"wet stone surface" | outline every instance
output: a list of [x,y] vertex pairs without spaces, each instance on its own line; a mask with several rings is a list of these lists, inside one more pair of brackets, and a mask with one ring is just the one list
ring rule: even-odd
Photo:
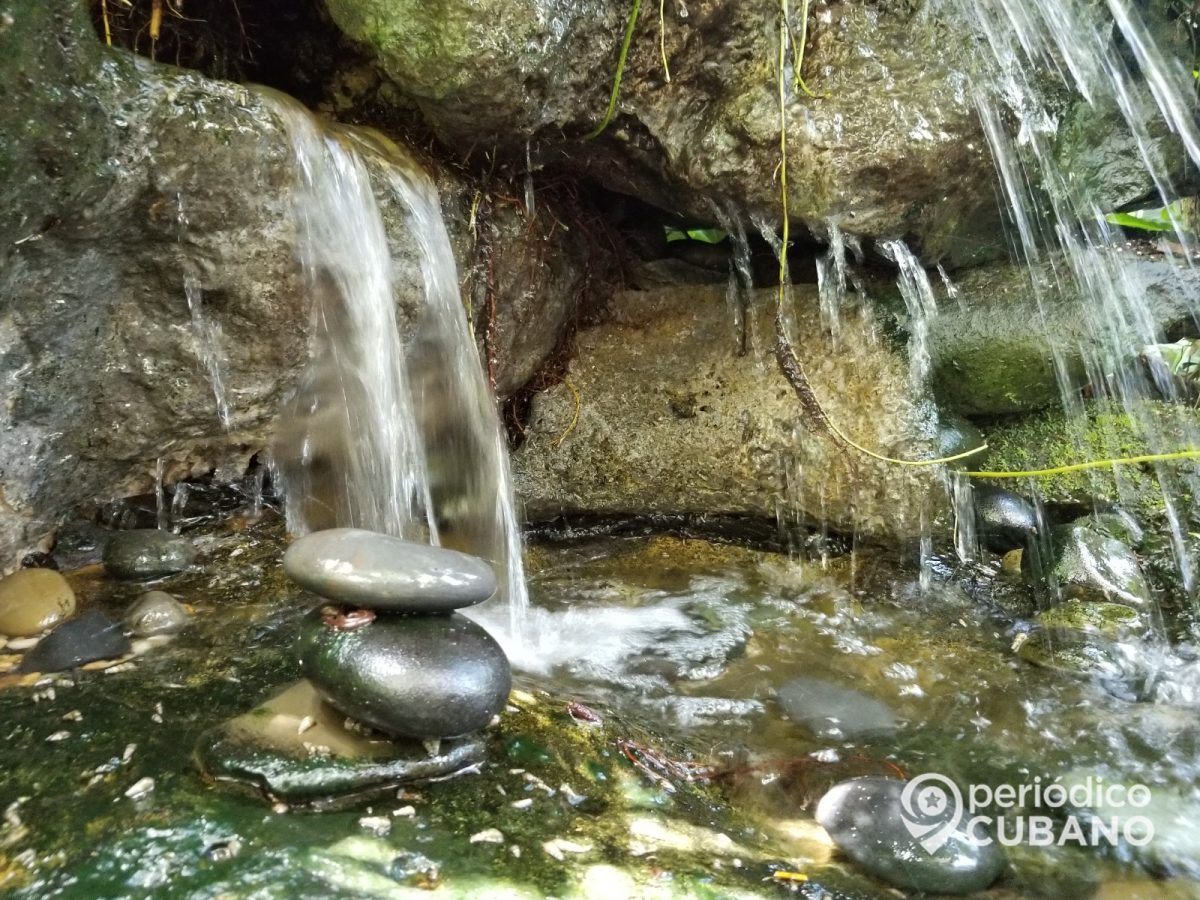
[[984,544],[994,551],[1001,553],[1024,547],[1028,539],[1037,529],[1037,512],[1029,501],[1013,493],[993,488],[981,487],[976,489],[975,498],[976,518],[979,535]]
[[485,601],[496,592],[497,582],[492,567],[480,559],[455,551],[406,541],[390,536],[357,529],[340,528],[315,532],[298,539],[289,548],[284,558],[285,573],[296,583],[322,597],[352,606],[407,612],[448,612]]
[[1084,526],[1074,525],[1059,526],[1051,530],[1051,559],[1046,580],[1065,597],[1074,599],[1115,602],[1135,607],[1145,607],[1151,602],[1150,592],[1135,553],[1121,541]]
[[23,569],[0,579],[0,634],[11,638],[35,635],[53,627],[74,613],[76,606],[75,596],[68,582],[59,573],[46,569]]
[[367,798],[405,783],[449,775],[484,759],[484,740],[478,737],[442,742],[433,753],[420,740],[397,741],[347,721],[345,715],[326,704],[308,681],[301,681],[203,737],[198,748],[199,765],[208,777],[247,784],[274,801],[328,808],[338,805],[357,805]]
[[895,714],[884,704],[859,691],[814,678],[796,678],[779,687],[778,702],[790,719],[805,726],[817,736],[828,738],[848,737],[853,738],[876,733],[886,733],[896,730],[898,723]]
[[44,672],[52,673],[76,668],[93,661],[120,657],[130,651],[131,646],[120,625],[100,611],[91,610],[55,629],[26,654],[16,670],[21,673]]
[[306,616],[299,651],[304,672],[324,699],[342,712],[389,735],[423,739],[461,736],[482,729],[502,707],[512,685],[509,663],[499,644],[482,627],[459,615],[408,615],[382,613],[361,625],[340,623],[341,610],[322,606]]
[[137,529],[112,533],[105,546],[103,558],[106,569],[116,578],[128,580],[148,580],[181,572],[189,567],[195,559],[197,552],[188,538],[165,531],[153,529]]
[[[967,894],[986,889],[998,878],[1005,865],[1004,856],[998,845],[975,846],[963,829],[952,826],[944,807],[926,823],[908,811],[901,798],[906,783],[894,778],[869,776],[841,782],[825,794],[817,807],[816,819],[827,831],[838,849],[867,871],[888,883],[906,890],[939,894]],[[946,818],[947,831],[944,843],[927,850],[904,825],[906,816],[920,824],[933,824],[940,818]],[[933,834],[940,834],[940,829],[935,827]]]
[[123,623],[132,635],[140,637],[175,634],[187,627],[191,618],[183,605],[171,595],[162,591],[150,591],[140,596],[126,611],[123,617]]

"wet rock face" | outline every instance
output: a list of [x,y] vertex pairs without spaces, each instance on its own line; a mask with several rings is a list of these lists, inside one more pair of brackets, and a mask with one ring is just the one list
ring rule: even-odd
[[147,580],[184,571],[194,560],[197,553],[189,538],[156,529],[136,529],[114,533],[107,543],[104,553],[104,564],[107,571],[115,577],[127,580]]
[[[781,512],[790,521],[827,522],[831,529],[888,538],[916,536],[925,504],[935,511],[945,496],[926,470],[881,463],[843,448],[831,435],[805,425],[796,395],[779,368],[772,351],[775,293],[753,292],[748,305],[749,353],[740,357],[734,353],[734,327],[722,288],[694,287],[618,294],[610,303],[607,322],[579,333],[569,375],[572,388],[562,384],[536,396],[525,443],[514,456],[515,484],[531,520],[574,514],[639,515],[729,514],[774,520]],[[807,361],[809,380],[831,418],[860,444],[902,457],[931,457],[936,423],[931,411],[911,399],[905,363],[875,339],[868,324],[847,321],[835,355],[819,319],[815,287],[797,285],[794,336],[797,356]]]
[[985,889],[995,881],[1005,866],[1004,856],[995,841],[985,846],[975,846],[961,826],[951,832],[946,842],[930,853],[918,842],[904,825],[905,810],[901,798],[906,783],[892,778],[869,776],[842,781],[823,796],[817,808],[816,820],[826,829],[837,848],[870,874],[901,889],[938,894],[968,894]]
[[[22,2],[5,7],[14,23],[0,27],[0,172],[0,209],[0,377],[12,386],[0,410],[0,571],[83,501],[152,491],[158,460],[168,483],[209,472],[237,478],[250,455],[265,447],[268,428],[309,356],[310,305],[296,261],[290,197],[298,178],[288,138],[266,99],[254,91],[102,48],[81,5],[70,0]],[[557,217],[547,208],[533,226],[511,212],[496,213],[485,225],[495,231],[494,363],[496,385],[509,390],[523,383],[556,343],[573,308],[580,268],[577,237],[553,225]],[[378,192],[393,254],[398,320],[410,325],[423,298],[417,239],[380,179]],[[466,228],[475,188],[441,172],[442,186],[463,262],[479,251]],[[209,368],[217,361],[231,417],[229,433],[220,421]],[[529,260],[534,251],[553,261],[554,277],[542,277]],[[529,247],[510,237],[530,235]]]
[[1119,540],[1080,525],[1055,527],[1051,533],[1051,559],[1047,580],[1062,591],[1064,596],[1072,599],[1115,602],[1134,607],[1144,607],[1150,603],[1151,595],[1135,553]]
[[306,617],[299,654],[305,674],[326,701],[349,716],[395,737],[444,738],[468,734],[483,728],[502,707],[512,685],[509,663],[498,643],[483,628],[457,614],[409,616],[387,612],[358,627],[346,627],[337,620],[337,611],[319,608]]
[[284,571],[292,580],[321,597],[353,606],[410,613],[448,612],[485,601],[495,593],[497,586],[495,574],[491,567],[478,558],[454,551],[406,541],[388,535],[350,528],[342,528],[314,532],[299,539],[288,548],[283,561]]
[[9,637],[21,637],[39,634],[72,615],[76,607],[76,599],[73,590],[62,575],[48,569],[24,569],[0,579],[0,634]]
[[[494,147],[500,155],[524,162],[527,141],[534,160],[563,161],[625,193],[646,198],[660,207],[712,218],[704,197],[726,197],[747,212],[778,220],[779,111],[773,73],[777,51],[777,8],[751,4],[691,3],[686,12],[668,3],[664,35],[673,79],[666,83],[649,3],[644,9],[625,68],[617,114],[606,132],[593,141],[580,140],[603,119],[630,4],[618,0],[600,0],[579,4],[452,0],[436,4],[407,0],[332,0],[329,12],[347,35],[370,46],[395,89],[416,103],[435,130],[451,147]],[[842,3],[810,18],[804,73],[818,100],[793,91],[788,100],[792,218],[819,226],[833,218],[855,233],[871,236],[915,235],[927,258],[960,261],[1002,254],[990,158],[965,84],[971,41],[954,23],[915,13],[904,3]]]

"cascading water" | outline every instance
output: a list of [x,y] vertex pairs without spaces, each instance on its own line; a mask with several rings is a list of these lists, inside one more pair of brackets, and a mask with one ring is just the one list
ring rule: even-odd
[[[1058,71],[1067,87],[1075,90],[1097,116],[1107,109],[1118,110],[1172,223],[1183,266],[1191,264],[1189,238],[1169,205],[1179,195],[1150,132],[1150,123],[1160,117],[1178,138],[1194,165],[1200,162],[1200,136],[1192,113],[1190,72],[1160,52],[1136,11],[1123,0],[1110,0],[1105,7],[1063,0],[1048,5],[1018,0],[991,0],[981,3],[956,2],[953,12],[968,21],[990,52],[986,71],[972,80],[974,98],[991,150],[1022,260],[1031,267],[1030,287],[1044,315],[1059,293],[1088,297],[1089,315],[1080,321],[1078,346],[1069,349],[1084,360],[1084,379],[1072,374],[1065,347],[1057,347],[1056,362],[1065,410],[1082,414],[1081,388],[1120,403],[1150,448],[1175,451],[1179,436],[1167,441],[1144,401],[1156,395],[1156,386],[1130,359],[1142,348],[1162,340],[1146,302],[1146,291],[1128,256],[1114,248],[1121,239],[1105,221],[1105,212],[1060,162],[1057,144],[1061,116],[1045,101],[1032,73]],[[1161,463],[1155,467],[1174,541],[1175,558],[1186,590],[1195,592],[1194,564],[1185,541],[1188,496],[1196,497],[1197,479]],[[1130,72],[1119,44],[1123,43],[1136,62],[1141,79]],[[1186,442],[1194,447],[1200,435],[1186,434]],[[1004,126],[1010,118],[1018,123],[1012,134]]]
[[[274,103],[293,143],[301,178],[295,204],[301,265],[313,299],[312,362],[281,417],[272,446],[273,465],[285,497],[289,528],[295,533],[337,526],[353,526],[436,544],[447,543],[490,560],[501,573],[500,610],[483,608],[478,617],[506,619],[501,624],[514,636],[521,632],[527,600],[503,436],[459,298],[453,255],[432,182],[419,166],[381,136],[342,129],[324,131],[306,110],[280,98]],[[364,157],[378,160],[392,194],[402,207],[418,250],[425,291],[413,336],[403,343],[396,317],[391,254]]]

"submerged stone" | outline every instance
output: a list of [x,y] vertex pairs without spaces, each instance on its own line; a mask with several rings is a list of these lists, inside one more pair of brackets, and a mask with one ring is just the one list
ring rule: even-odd
[[1045,628],[1071,630],[1098,634],[1113,639],[1144,631],[1146,624],[1140,612],[1126,605],[1104,602],[1089,602],[1070,600],[1037,613],[1034,621]]
[[1142,656],[1139,644],[1131,640],[1115,641],[1099,634],[1063,629],[1039,628],[1021,638],[1016,650],[1020,658],[1041,667],[1066,674],[1097,679],[1111,694],[1127,700],[1136,700],[1144,697],[1148,687],[1147,681],[1150,671]]
[[502,648],[486,630],[460,615],[412,616],[385,613],[358,627],[341,627],[335,608],[318,608],[305,618],[299,651],[304,671],[321,695],[332,705],[351,717],[391,735],[418,738],[446,738],[481,730],[503,706],[511,687],[511,669]]
[[131,646],[124,634],[121,625],[99,611],[93,610],[58,627],[26,654],[17,668],[17,673],[42,672],[48,673],[72,669],[93,661],[116,658],[130,652]]
[[76,604],[74,592],[64,577],[57,572],[47,569],[22,569],[0,579],[0,634],[9,637],[22,637],[38,634],[56,625],[74,613]]
[[168,593],[161,591],[150,591],[142,595],[128,608],[123,617],[123,622],[133,636],[144,637],[175,634],[186,628],[190,621],[190,616],[181,603]]
[[[932,824],[942,817],[946,820],[929,835],[940,835],[943,828],[950,830],[944,842],[928,850],[910,832],[905,822],[914,818],[905,808],[902,798],[906,782],[877,775],[844,780],[829,790],[818,803],[816,819],[826,830],[837,847],[864,870],[880,879],[903,889],[928,893],[963,894],[984,890],[994,882],[1005,866],[1005,857],[996,842],[977,847],[962,827],[951,820],[953,800],[941,795],[948,803],[927,823],[922,815],[916,820],[922,824]],[[938,787],[928,787],[923,790],[940,791]]]
[[109,538],[103,557],[106,569],[115,577],[128,580],[151,579],[177,573],[187,569],[195,559],[196,551],[188,539],[170,532],[154,529],[136,529],[116,532]]
[[299,539],[288,548],[283,561],[284,570],[291,579],[309,591],[334,601],[360,607],[416,612],[447,612],[488,600],[497,590],[497,581],[492,567],[482,560],[456,551],[410,542],[388,535],[358,529],[339,528],[311,533]]
[[1029,536],[1037,531],[1037,515],[1034,506],[1026,499],[1010,492],[993,488],[977,487],[975,493],[975,504],[977,527],[980,538],[990,550],[1001,553],[1007,552],[1024,546]]
[[778,689],[778,702],[790,719],[805,726],[817,736],[823,738],[855,738],[863,735],[894,731],[898,724],[895,714],[883,703],[859,691],[814,678],[800,677],[786,683]]
[[366,729],[347,729],[344,715],[323,701],[309,681],[302,681],[292,685],[254,709],[203,735],[196,755],[202,771],[214,780],[238,782],[259,790],[272,799],[292,804],[331,807],[409,782],[448,775],[483,759],[483,739],[472,737],[443,742],[432,756],[421,741],[391,739]]
[[1051,532],[1051,557],[1047,578],[1050,585],[1059,589],[1064,597],[1079,600],[1116,602],[1135,607],[1145,606],[1150,600],[1150,592],[1134,552],[1119,540],[1082,526],[1075,524],[1053,528]]

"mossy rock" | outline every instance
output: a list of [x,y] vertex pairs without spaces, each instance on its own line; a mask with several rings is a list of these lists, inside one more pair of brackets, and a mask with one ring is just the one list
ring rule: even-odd
[[[1176,451],[1200,446],[1200,411],[1190,407],[1147,400],[1136,408],[1136,420],[1114,402],[1090,401],[1082,418],[1069,418],[1061,411],[1049,411],[987,429],[990,448],[989,471],[1027,471],[1063,467],[1084,462]],[[1163,489],[1153,463],[1140,463],[1064,472],[1027,479],[1047,504],[1081,507],[1118,503],[1147,527],[1163,520]],[[1186,486],[1186,480],[1200,473],[1198,460],[1182,459],[1159,464],[1167,478]],[[1185,489],[1178,495],[1184,509],[1191,507],[1193,496]],[[985,483],[1008,484],[1007,480]]]
[[1036,622],[1046,628],[1099,634],[1109,638],[1116,639],[1145,630],[1145,620],[1140,612],[1128,606],[1114,603],[1071,600],[1040,612],[1035,618]]

